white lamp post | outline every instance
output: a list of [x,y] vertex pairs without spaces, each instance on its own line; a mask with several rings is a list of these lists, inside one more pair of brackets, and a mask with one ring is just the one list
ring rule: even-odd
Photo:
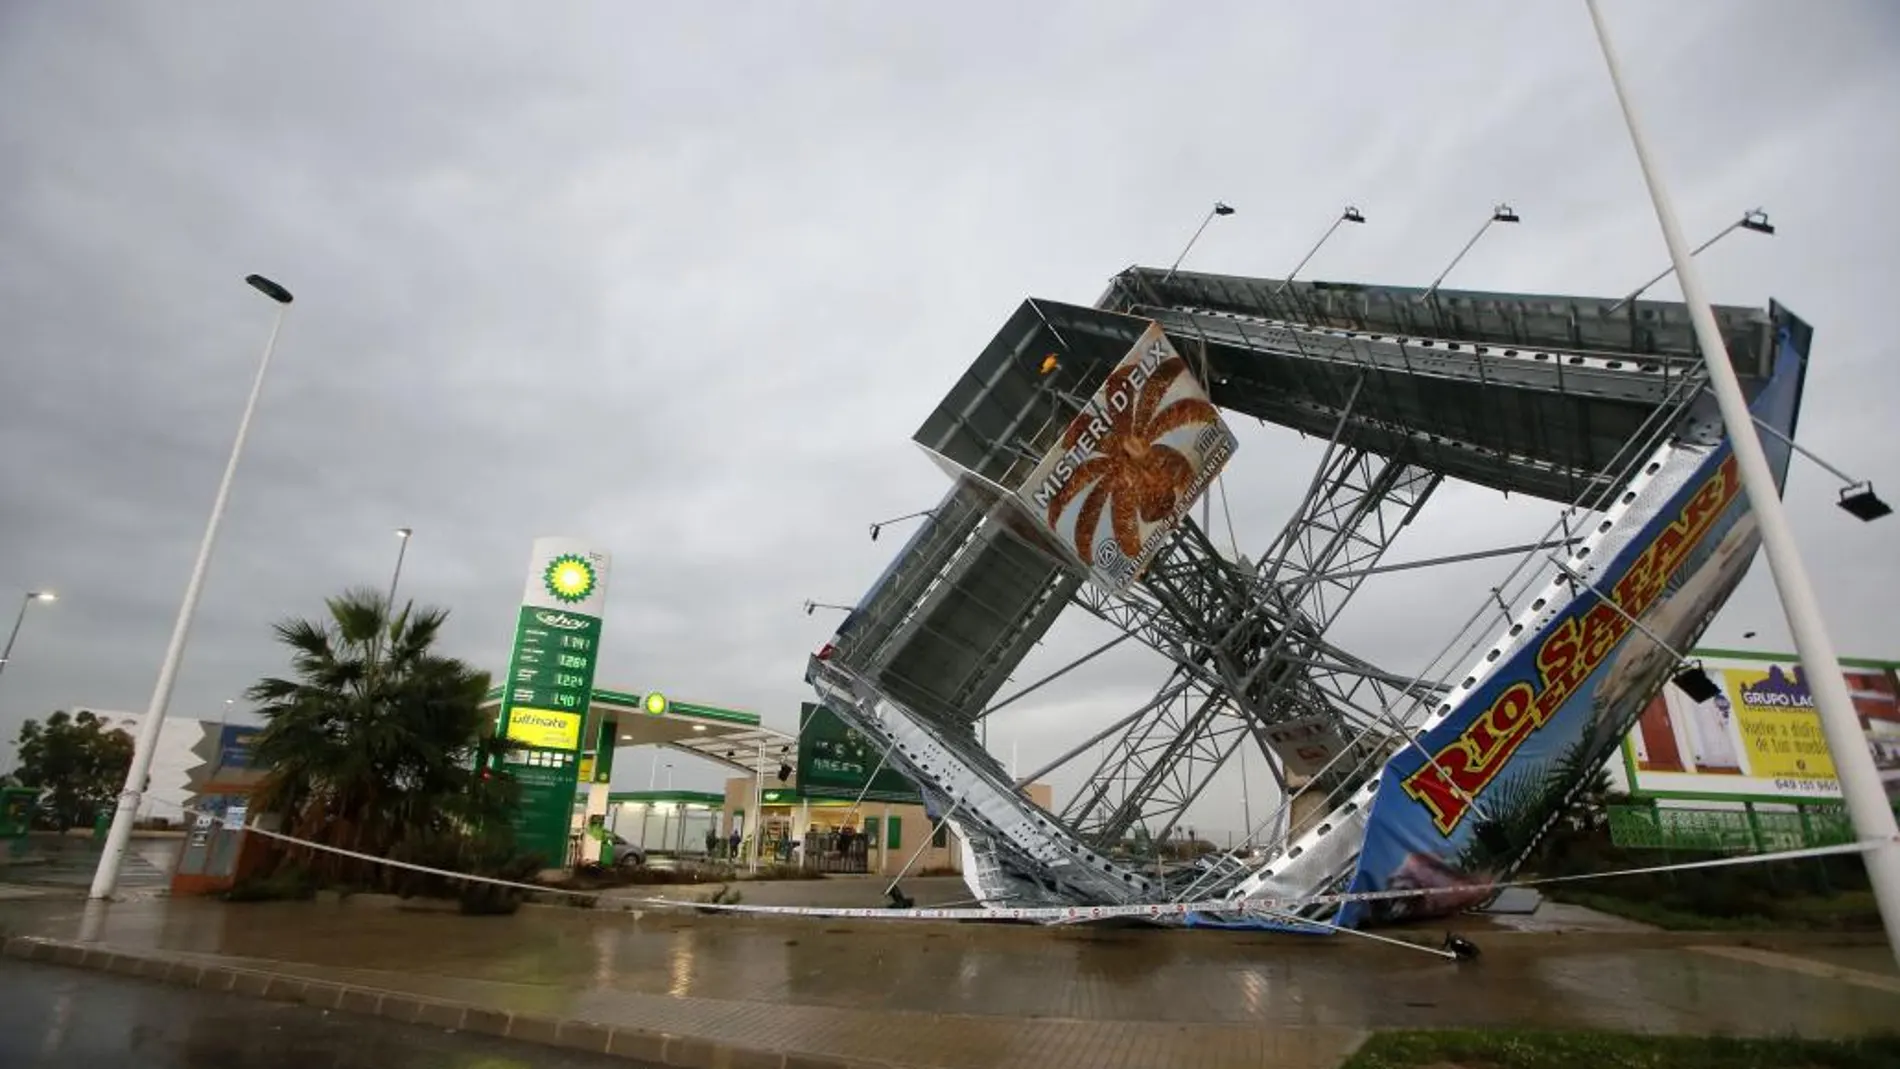
[[148,708],[136,738],[134,755],[89,893],[92,899],[108,899],[115,889],[122,860],[136,816],[154,752],[228,499],[282,324],[293,296],[286,288],[263,276],[254,274],[244,280],[277,304],[277,309],[214,501]]
[[393,617],[395,609],[395,598],[407,547],[413,534],[413,529],[407,527],[395,528],[395,533],[399,539],[399,550],[391,580],[386,605],[387,612]]
[[1900,833],[1871,754],[1866,746],[1856,711],[1765,454],[1691,252],[1654,164],[1634,105],[1623,84],[1619,65],[1596,1],[1585,0],[1669,251],[1707,370],[1710,389],[1718,403],[1751,509],[1757,518],[1763,545],[1836,768],[1846,807],[1860,841],[1876,844],[1862,854],[1893,953],[1900,960]]
[[29,607],[36,602],[54,602],[58,597],[51,591],[28,591],[24,596],[17,616],[5,645],[0,651],[0,673],[3,673],[11,659],[12,652]]

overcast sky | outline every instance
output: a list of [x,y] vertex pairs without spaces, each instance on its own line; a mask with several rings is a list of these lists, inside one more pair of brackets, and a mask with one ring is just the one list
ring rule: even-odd
[[[33,609],[0,687],[0,733],[64,705],[144,709],[272,310],[240,278],[261,271],[296,291],[171,708],[202,717],[284,662],[267,626],[348,585],[386,583],[400,525],[415,527],[403,593],[451,608],[449,651],[500,668],[532,538],[548,533],[589,537],[615,555],[600,683],[761,712],[771,725],[794,727],[804,661],[836,619],[802,614],[803,599],[854,602],[902,540],[867,541],[867,522],[933,505],[945,482],[908,436],[1024,296],[1089,303],[1124,265],[1168,263],[1216,197],[1240,209],[1208,230],[1188,266],[1279,277],[1348,201],[1372,220],[1328,245],[1307,276],[1402,285],[1429,282],[1499,199],[1524,218],[1485,237],[1447,284],[1467,288],[1620,295],[1668,263],[1582,3],[879,4],[13,3],[0,12],[0,599],[51,587],[62,600]],[[1900,373],[1889,316],[1899,287],[1900,11],[1880,1],[1670,4],[1604,3],[1692,241],[1762,205],[1780,233],[1736,234],[1701,259],[1715,300],[1785,302],[1817,327],[1802,440],[1900,496],[1893,404]],[[1832,508],[1832,478],[1804,464],[1791,479],[1796,524],[1843,652],[1892,656],[1900,520],[1865,527]],[[1482,568],[1417,574],[1367,590],[1338,633],[1396,671],[1420,670],[1496,576]],[[1133,654],[999,714],[990,739],[1026,768],[1144,698],[1162,669]],[[1226,479],[1244,544],[1264,545],[1296,499],[1316,451],[1293,435],[1249,429]],[[1449,488],[1392,560],[1481,548],[1539,533],[1548,511],[1471,488]],[[1760,562],[1709,638],[1786,647],[1766,567]],[[1065,619],[1019,681],[1100,639],[1090,623]],[[1230,827],[1238,783],[1228,776],[1197,813],[1203,827]],[[716,780],[681,761],[680,787]]]

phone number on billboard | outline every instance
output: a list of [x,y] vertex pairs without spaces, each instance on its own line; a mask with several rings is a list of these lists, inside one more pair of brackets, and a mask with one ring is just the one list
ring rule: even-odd
[[1778,778],[1773,781],[1776,791],[1802,794],[1829,795],[1839,795],[1840,789],[1838,781],[1833,779],[1792,779]]

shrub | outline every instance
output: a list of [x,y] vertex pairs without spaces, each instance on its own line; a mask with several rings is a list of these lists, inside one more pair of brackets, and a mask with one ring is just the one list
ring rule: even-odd
[[225,901],[232,903],[311,900],[318,889],[317,882],[303,866],[285,862],[266,875],[248,877],[237,881],[222,896]]
[[725,864],[682,864],[674,867],[664,868],[645,866],[636,868],[582,869],[571,871],[556,879],[544,882],[546,886],[567,890],[590,891],[632,886],[668,885],[727,882],[737,878],[734,870]]
[[[475,881],[461,881],[462,886],[459,896],[460,911],[466,915],[510,915],[518,910],[527,892],[520,888]],[[538,871],[541,861],[538,855],[519,855],[492,871],[479,874],[513,882],[527,882]]]
[[747,874],[745,878],[756,880],[819,880],[825,878],[823,873],[797,865],[781,862],[771,862],[760,866],[756,873]]

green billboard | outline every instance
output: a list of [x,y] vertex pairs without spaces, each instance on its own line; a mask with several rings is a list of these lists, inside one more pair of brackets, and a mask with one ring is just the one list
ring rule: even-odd
[[524,853],[540,854],[548,867],[561,867],[566,859],[585,728],[599,648],[609,557],[571,538],[544,538],[535,540],[525,591],[518,614],[507,676],[503,683],[496,733],[514,744],[503,756],[503,767],[519,784],[521,800],[514,822],[517,845]]
[[801,703],[797,769],[797,782],[801,795],[807,798],[852,800],[859,797],[884,802],[919,804],[921,800],[913,785],[885,762],[880,768],[881,752],[873,743],[820,704]]

